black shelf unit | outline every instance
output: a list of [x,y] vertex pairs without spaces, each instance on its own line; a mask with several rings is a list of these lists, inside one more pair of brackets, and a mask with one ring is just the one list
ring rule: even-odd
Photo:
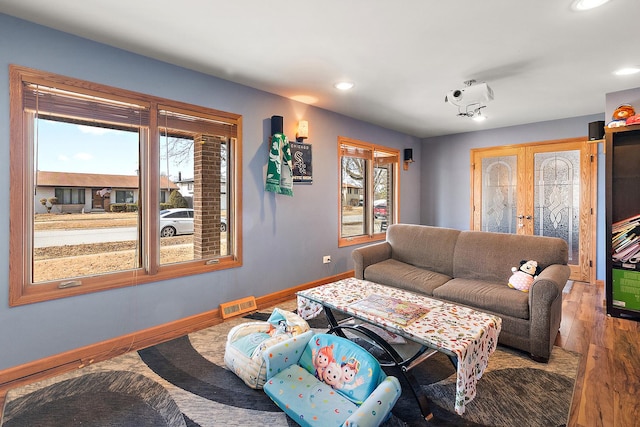
[[640,124],[618,128],[606,129],[605,135],[606,169],[606,253],[607,259],[606,268],[606,306],[608,315],[640,321],[640,252],[635,255],[635,250],[640,244]]

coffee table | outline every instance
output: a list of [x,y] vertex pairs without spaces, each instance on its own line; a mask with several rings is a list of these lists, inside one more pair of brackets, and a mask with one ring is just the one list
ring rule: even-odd
[[[411,372],[413,368],[437,352],[447,354],[457,370],[456,392],[454,408],[457,413],[463,415],[466,406],[476,395],[476,383],[487,367],[489,356],[495,351],[501,326],[501,319],[496,316],[408,291],[354,278],[349,278],[298,292],[298,313],[304,318],[316,317],[323,309],[329,322],[330,332],[345,336],[344,330],[354,330],[371,339],[392,358],[392,365],[398,366],[410,385],[424,418],[428,421],[432,416],[427,397]],[[420,348],[412,356],[403,356],[388,342],[373,330],[367,328],[367,324],[380,328],[419,344]],[[343,312],[366,323],[356,325],[336,322],[332,310]]]

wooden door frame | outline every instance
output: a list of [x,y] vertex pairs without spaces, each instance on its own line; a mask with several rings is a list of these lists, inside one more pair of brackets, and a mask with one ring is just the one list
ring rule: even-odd
[[[493,151],[500,152],[504,157],[509,156],[516,156],[518,163],[524,162],[524,152],[521,147],[514,145],[506,146],[490,147],[471,150],[471,210],[471,219],[470,230],[480,230],[482,206],[481,207],[482,197],[482,184],[481,175],[476,179],[474,153],[485,153]],[[524,179],[524,174],[517,170],[517,180],[520,186]],[[522,210],[522,206],[523,200],[518,199],[518,210]],[[521,234],[521,229],[516,229],[516,234]],[[481,206],[476,207],[477,203]]]
[[[534,148],[543,148],[543,151],[554,151],[552,146],[576,143],[581,143],[581,166],[581,183],[586,184],[581,189],[580,224],[586,224],[588,231],[583,233],[580,243],[582,256],[578,261],[582,268],[572,267],[572,277],[580,276],[581,279],[595,284],[596,276],[596,244],[597,220],[596,216],[597,208],[597,153],[598,141],[589,141],[587,136],[582,137],[543,141],[519,144],[471,149],[470,154],[470,185],[471,189],[470,212],[470,230],[481,229],[482,192],[481,185],[481,174],[476,176],[475,169],[477,156],[493,151],[501,152],[505,155],[516,155],[519,165],[521,161],[525,164],[524,172],[519,166],[517,171],[518,183],[518,192],[524,194],[523,200],[518,199],[518,212],[523,212],[523,207],[524,200],[533,200],[533,186],[525,184],[533,181],[535,171],[526,164],[531,162],[535,153]],[[532,222],[530,227],[516,228],[516,234],[533,233],[533,227]],[[582,277],[581,271],[586,271],[586,277]]]

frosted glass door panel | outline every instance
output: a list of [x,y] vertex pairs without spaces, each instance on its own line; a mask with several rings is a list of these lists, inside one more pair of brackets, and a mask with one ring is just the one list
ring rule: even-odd
[[538,235],[563,238],[569,244],[569,264],[576,264],[579,258],[580,228],[580,220],[579,216],[580,208],[580,151],[576,150],[540,153],[534,155],[535,180],[534,189],[534,234]]
[[517,200],[517,155],[500,157],[488,157],[482,159],[482,217],[481,222],[483,231],[510,233],[516,233],[517,222],[516,218]]

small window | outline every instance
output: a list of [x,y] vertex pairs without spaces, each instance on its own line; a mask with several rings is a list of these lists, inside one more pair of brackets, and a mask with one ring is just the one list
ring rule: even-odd
[[116,192],[116,203],[134,203],[134,192],[132,191],[125,191],[119,190],[117,191]]
[[387,226],[397,221],[397,209],[399,150],[378,146],[364,142],[340,137],[338,141],[339,145],[340,177],[340,214],[339,246],[346,246],[384,238]]
[[[10,161],[12,165],[10,188],[10,306],[18,305],[240,266],[241,146],[240,135],[241,116],[11,65],[10,70],[10,88],[11,138]],[[119,233],[92,233],[103,236],[101,241],[73,241],[70,230],[87,229],[112,229]],[[181,196],[177,182],[181,171],[193,177],[195,190],[192,196]],[[160,209],[179,208],[179,219],[167,229]],[[52,229],[57,234],[55,239],[45,239]],[[65,212],[64,220],[55,216]]]

